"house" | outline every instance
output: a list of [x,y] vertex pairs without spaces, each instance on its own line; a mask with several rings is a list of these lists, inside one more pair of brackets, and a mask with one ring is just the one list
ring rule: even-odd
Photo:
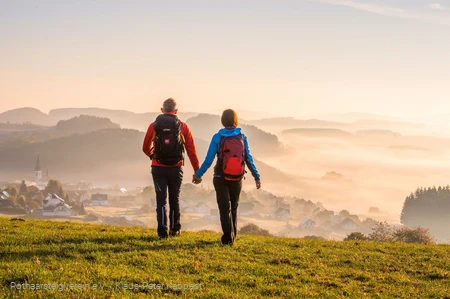
[[279,219],[289,219],[290,217],[290,210],[285,208],[280,207],[275,210],[276,211],[272,214],[272,218]]
[[340,224],[340,226],[346,230],[354,230],[358,229],[358,224],[356,222],[349,218],[345,218]]
[[44,199],[43,204],[42,215],[48,217],[67,217],[72,215],[73,214],[70,206],[66,204],[64,200],[57,195],[55,194],[50,194]]
[[86,193],[82,193],[79,198],[79,202],[82,203],[88,201],[90,198],[88,194]]
[[108,196],[107,194],[103,194],[97,193],[92,195],[90,201],[90,205],[97,206],[106,206],[109,204],[108,200]]
[[210,208],[203,202],[198,203],[195,207],[195,209],[194,209],[196,213],[205,213],[209,212]]
[[301,221],[300,226],[303,229],[314,229],[316,227],[316,223],[312,220],[308,218],[305,218]]

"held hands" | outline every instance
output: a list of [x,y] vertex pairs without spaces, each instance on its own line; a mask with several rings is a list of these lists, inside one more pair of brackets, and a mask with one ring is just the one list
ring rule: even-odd
[[203,179],[199,178],[194,174],[193,176],[192,183],[194,184],[198,184],[202,182],[202,180]]
[[256,188],[259,189],[261,188],[261,182],[260,181],[256,181]]

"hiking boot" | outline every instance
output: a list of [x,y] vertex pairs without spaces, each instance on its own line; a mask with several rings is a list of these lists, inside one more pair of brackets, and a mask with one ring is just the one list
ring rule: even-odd
[[158,235],[160,240],[165,239],[169,238],[168,237],[168,233],[166,232],[162,233],[159,233]]
[[180,230],[170,230],[170,233],[169,233],[171,237],[181,236],[179,235],[181,234]]
[[221,239],[222,245],[228,245],[232,246],[234,242],[233,241],[231,238],[227,237],[224,234]]

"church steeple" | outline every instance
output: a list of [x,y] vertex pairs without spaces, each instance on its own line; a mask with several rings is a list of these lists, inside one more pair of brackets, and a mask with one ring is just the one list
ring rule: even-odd
[[39,155],[38,153],[35,169],[35,171],[41,171],[40,160]]
[[38,153],[35,169],[35,182],[37,186],[40,186],[42,183],[42,173],[41,169],[40,162],[39,154]]

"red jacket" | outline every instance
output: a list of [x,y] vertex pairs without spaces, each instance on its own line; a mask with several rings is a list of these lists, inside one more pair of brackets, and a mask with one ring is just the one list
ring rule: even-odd
[[[197,155],[193,137],[191,132],[188,126],[184,122],[180,121],[180,130],[182,135],[185,148],[190,161],[193,168],[196,172],[199,168],[199,161]],[[143,151],[149,158],[152,153],[153,143],[155,136],[154,123],[153,121],[148,128],[143,144]],[[152,159],[152,165],[156,166],[171,167],[169,166],[158,163],[155,159]],[[179,163],[173,166],[183,166],[185,161],[180,161]],[[173,113],[167,113],[170,114],[175,114]]]

